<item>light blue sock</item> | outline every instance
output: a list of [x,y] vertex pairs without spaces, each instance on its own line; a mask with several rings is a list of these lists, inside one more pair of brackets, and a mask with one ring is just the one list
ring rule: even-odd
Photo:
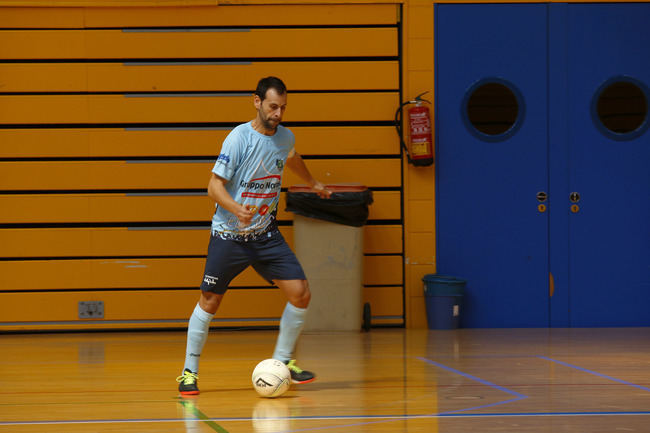
[[184,369],[188,369],[198,374],[199,362],[200,356],[207,339],[210,323],[214,315],[204,311],[200,307],[198,302],[189,320],[187,336],[186,356],[185,360]]
[[292,359],[293,352],[298,338],[302,330],[307,312],[307,309],[299,308],[294,306],[288,302],[283,312],[280,323],[278,336],[273,358],[281,361],[286,362]]

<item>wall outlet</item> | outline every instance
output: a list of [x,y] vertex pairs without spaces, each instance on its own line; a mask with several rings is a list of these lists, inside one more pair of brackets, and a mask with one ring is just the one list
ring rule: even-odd
[[78,317],[81,319],[96,318],[104,318],[104,305],[103,301],[79,301],[78,304]]

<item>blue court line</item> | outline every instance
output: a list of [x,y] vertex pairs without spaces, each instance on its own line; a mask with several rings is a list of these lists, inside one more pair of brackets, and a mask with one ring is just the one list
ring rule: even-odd
[[650,415],[650,412],[585,412],[555,413],[550,412],[546,413],[495,413],[473,414],[457,414],[445,413],[425,415],[412,415],[370,416],[343,416],[315,417],[306,416],[302,417],[271,418],[274,419],[299,420],[325,420],[348,419],[381,419],[350,424],[323,426],[317,426],[281,431],[277,433],[293,433],[310,431],[329,430],[344,428],[364,426],[376,424],[383,424],[392,422],[419,419],[464,418],[506,417],[537,417],[580,416],[606,416],[637,415]]
[[462,376],[470,379],[480,383],[487,386],[497,389],[519,398],[527,398],[528,396],[522,394],[508,389],[477,377],[460,371],[442,364],[436,362],[422,357],[418,357],[416,358],[427,363]]
[[[494,414],[490,413],[478,414],[449,414],[415,415],[393,416],[375,421],[369,421],[350,424],[326,426],[318,426],[282,431],[277,433],[294,433],[306,431],[329,430],[336,429],[371,425],[376,424],[417,419],[465,418],[507,417],[531,417],[584,416],[603,416],[640,415],[650,415],[650,412],[586,412],[564,413],[550,413],[498,413]],[[312,417],[288,417],[287,420],[296,419],[312,419]],[[332,417],[326,417],[326,419],[331,421]]]
[[[27,425],[61,425],[92,424],[128,423],[157,423],[180,422],[184,422],[187,420],[183,418],[159,418],[157,419],[99,419],[77,420],[49,420],[17,421],[0,421],[0,426],[9,426],[16,425],[14,426]],[[190,421],[202,422],[200,419]]]
[[590,370],[574,365],[561,361],[557,360],[544,356],[538,356],[538,358],[553,362],[561,365],[581,371],[603,378],[619,383],[637,388],[646,391],[650,391],[650,388],[639,385],[619,379],[609,376]]
[[[501,417],[556,417],[579,416],[650,416],[650,411],[635,411],[631,412],[542,412],[508,413],[442,414],[400,415],[368,415],[334,416],[306,416],[269,418],[275,420],[321,420],[377,420],[368,422],[394,421],[418,419],[451,418],[478,418]],[[181,423],[187,421],[201,423],[206,421],[221,422],[250,422],[253,418],[241,417],[221,417],[214,418],[188,420],[183,418],[124,419],[69,420],[18,421],[0,421],[0,426],[52,425],[99,424],[122,423],[128,424],[133,423]]]
[[639,415],[645,416],[650,415],[650,411],[633,411],[631,412],[533,412],[511,413],[494,413],[472,414],[463,414],[459,415],[453,414],[440,414],[439,418],[462,418],[479,417],[483,418],[492,417],[554,417],[577,416],[616,416]]
[[447,415],[471,410],[482,409],[510,403],[527,398],[528,396],[495,384],[472,375],[468,374],[447,366],[422,357],[416,357],[420,360],[437,367],[454,373],[493,388],[514,396],[514,398],[493,403],[466,408],[450,411],[440,413],[439,415]]

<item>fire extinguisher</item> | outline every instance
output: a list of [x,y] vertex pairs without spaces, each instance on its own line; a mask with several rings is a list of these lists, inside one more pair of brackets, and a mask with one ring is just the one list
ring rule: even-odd
[[[434,160],[433,155],[432,128],[429,108],[424,103],[432,104],[431,102],[421,97],[429,92],[423,92],[415,97],[415,99],[402,103],[397,110],[395,114],[395,126],[402,146],[407,156],[408,162],[416,166],[428,166],[432,165]],[[408,109],[408,115],[410,135],[410,150],[404,141],[402,126],[402,108],[410,103],[415,105]]]

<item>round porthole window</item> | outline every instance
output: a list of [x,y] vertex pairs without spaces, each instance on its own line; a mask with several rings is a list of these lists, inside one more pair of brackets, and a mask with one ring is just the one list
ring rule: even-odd
[[522,122],[524,110],[523,99],[520,93],[512,84],[500,79],[493,78],[479,81],[472,86],[466,93],[462,106],[462,117],[470,132],[482,139],[489,141],[497,141],[505,139],[514,134]]
[[595,94],[592,104],[592,116],[599,130],[608,137],[618,140],[629,140],[639,136],[648,128],[648,91],[642,83],[629,77],[615,77],[604,83]]

